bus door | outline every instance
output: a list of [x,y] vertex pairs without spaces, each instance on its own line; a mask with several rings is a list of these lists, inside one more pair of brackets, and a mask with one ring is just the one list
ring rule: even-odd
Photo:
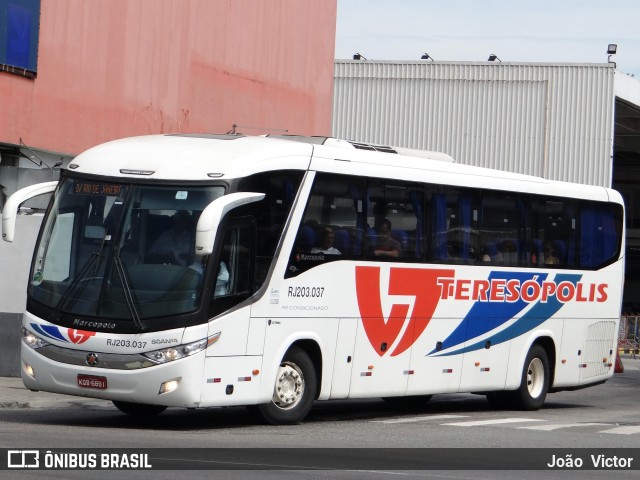
[[[207,350],[201,406],[207,406],[250,403],[258,395],[259,381],[245,381],[252,378],[252,371],[261,368],[262,357],[255,352],[249,353],[247,348],[257,342],[251,340],[250,321],[251,307],[248,305],[242,308],[235,307],[251,296],[254,290],[254,268],[255,223],[252,217],[243,217],[232,220],[221,235],[223,240],[216,258],[209,271],[210,297],[209,317],[215,319],[209,323],[209,338],[216,338],[216,343]],[[264,323],[256,325],[254,336],[264,337]]]

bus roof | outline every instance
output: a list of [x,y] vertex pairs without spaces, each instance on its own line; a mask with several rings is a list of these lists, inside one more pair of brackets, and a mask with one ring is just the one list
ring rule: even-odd
[[69,168],[77,172],[105,176],[125,178],[145,178],[161,180],[205,181],[214,178],[234,178],[246,176],[256,172],[283,169],[307,170],[313,150],[313,145],[276,139],[235,135],[214,135],[168,134],[133,137],[116,140],[96,146],[80,154],[70,163]]
[[402,180],[485,188],[547,194],[606,201],[622,202],[620,195],[612,190],[599,187],[573,184],[549,180],[537,177],[454,163],[453,159],[444,153],[423,151],[353,142],[326,137],[217,135],[213,134],[167,134],[133,137],[112,141],[92,148],[79,155],[68,166],[74,172],[110,177],[172,181],[200,181],[241,178],[259,172],[281,170],[313,170],[396,178]]

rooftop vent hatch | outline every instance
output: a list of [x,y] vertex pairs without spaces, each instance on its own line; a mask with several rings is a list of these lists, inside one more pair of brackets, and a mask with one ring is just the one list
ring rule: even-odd
[[388,146],[384,146],[367,144],[353,142],[349,142],[357,149],[372,151],[397,154],[398,152],[394,149]]

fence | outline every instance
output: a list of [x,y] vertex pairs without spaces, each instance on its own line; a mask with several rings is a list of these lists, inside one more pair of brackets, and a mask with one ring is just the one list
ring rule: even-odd
[[634,314],[623,314],[621,317],[619,331],[618,347],[619,353],[632,353],[635,359],[635,355],[640,354],[639,346],[640,336],[640,315]]

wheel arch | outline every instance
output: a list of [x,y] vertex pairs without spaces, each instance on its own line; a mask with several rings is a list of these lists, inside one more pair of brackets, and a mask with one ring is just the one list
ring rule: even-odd
[[535,332],[531,332],[526,338],[522,338],[517,341],[513,341],[509,358],[509,366],[504,390],[512,390],[517,389],[520,384],[522,370],[528,354],[532,347],[537,344],[541,346],[545,351],[549,364],[549,389],[553,385],[557,363],[557,347],[559,344],[559,340],[552,330],[546,329]]
[[533,343],[530,345],[529,350],[536,344],[541,346],[545,351],[549,364],[549,388],[550,390],[553,386],[555,376],[556,362],[557,361],[556,356],[557,349],[556,348],[555,341],[549,336],[544,335],[539,337],[535,339]]

